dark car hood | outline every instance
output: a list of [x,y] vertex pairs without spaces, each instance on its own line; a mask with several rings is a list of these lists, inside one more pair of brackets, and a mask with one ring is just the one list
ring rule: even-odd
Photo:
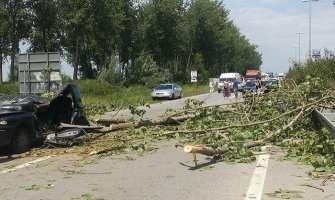
[[47,97],[36,96],[32,95],[17,95],[19,96],[11,95],[1,95],[0,98],[0,105],[6,105],[18,103],[22,103],[27,102],[25,103],[32,102],[37,104],[41,104],[46,102],[51,101],[51,98]]

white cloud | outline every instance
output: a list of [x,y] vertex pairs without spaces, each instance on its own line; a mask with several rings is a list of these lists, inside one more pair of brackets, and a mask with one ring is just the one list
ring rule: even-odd
[[[298,46],[298,37],[297,32],[304,32],[304,35],[301,35],[301,57],[303,60],[308,53],[309,33],[309,5],[298,0],[225,0],[226,8],[230,10],[230,17],[243,34],[254,44],[259,45],[258,49],[263,56],[263,62],[262,69],[266,71],[280,72],[287,71],[290,65],[289,59],[295,59],[295,51],[294,47]],[[334,38],[335,28],[333,20],[335,17],[335,7],[330,0],[326,1],[312,2],[312,47],[318,49],[326,47],[331,50],[335,50],[335,36]]]

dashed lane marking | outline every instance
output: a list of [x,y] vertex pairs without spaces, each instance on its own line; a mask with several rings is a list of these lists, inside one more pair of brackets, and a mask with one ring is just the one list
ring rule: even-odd
[[248,190],[246,196],[245,200],[261,200],[264,184],[267,171],[267,168],[270,156],[269,154],[263,154],[265,155],[260,155],[258,159],[257,164],[250,182]]
[[16,171],[16,170],[24,168],[37,163],[44,161],[51,158],[53,156],[47,156],[45,157],[44,157],[28,162],[14,167],[9,169],[3,170],[0,172],[0,174],[4,174],[10,172]]

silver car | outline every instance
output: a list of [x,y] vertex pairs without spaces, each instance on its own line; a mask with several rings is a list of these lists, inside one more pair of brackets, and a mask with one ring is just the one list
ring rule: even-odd
[[171,99],[180,98],[182,97],[182,88],[177,84],[172,83],[170,84],[161,84],[156,87],[151,94],[152,99],[154,100],[160,98],[167,98]]

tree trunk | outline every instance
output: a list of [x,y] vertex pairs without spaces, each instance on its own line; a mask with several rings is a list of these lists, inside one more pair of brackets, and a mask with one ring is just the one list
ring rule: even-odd
[[210,147],[202,146],[198,145],[194,146],[189,145],[185,145],[184,148],[184,152],[189,153],[198,153],[209,156],[213,156],[218,154],[222,154],[226,153],[230,151],[229,148],[222,148],[214,149]]
[[75,58],[74,68],[73,75],[73,80],[77,80],[78,72],[79,56],[79,40],[78,29],[76,32],[76,43]]
[[47,46],[46,43],[46,32],[45,28],[43,28],[42,33],[42,38],[43,48],[44,52],[48,52]]
[[3,82],[3,78],[1,77],[3,77],[2,72],[2,67],[3,55],[1,50],[0,53],[0,84],[4,83]]
[[195,30],[194,28],[193,34],[191,40],[190,48],[188,57],[187,61],[186,70],[190,69],[189,68],[191,58],[193,49],[193,42],[195,35]]
[[164,125],[165,124],[178,124],[188,119],[197,117],[201,114],[189,114],[191,115],[186,115],[178,117],[170,117],[154,119],[143,120],[138,122],[131,122],[112,124],[112,123],[118,120],[122,120],[120,119],[109,119],[103,118],[105,119],[99,119],[98,121],[102,120],[102,123],[106,125],[110,124],[110,127],[105,131],[114,131],[129,128],[136,128],[144,126]]
[[15,35],[14,24],[12,28],[11,41],[11,54],[10,56],[11,60],[10,67],[10,74],[9,79],[10,81],[14,81],[15,79],[14,80],[15,74],[15,56],[16,52],[15,47]]
[[[215,148],[205,146],[203,145],[194,145],[196,146],[188,145],[179,145],[179,144],[175,146],[181,146],[184,148],[184,152],[189,153],[194,153],[194,154],[198,153],[203,154],[209,156],[214,156],[220,154],[224,154],[230,151],[230,149],[226,147],[222,147],[214,149]],[[305,110],[304,107],[294,118],[291,122],[279,129],[275,132],[269,135],[265,138],[259,140],[246,142],[243,145],[244,148],[250,148],[266,144],[267,143],[274,138],[283,131],[287,129],[293,125],[303,114]]]

